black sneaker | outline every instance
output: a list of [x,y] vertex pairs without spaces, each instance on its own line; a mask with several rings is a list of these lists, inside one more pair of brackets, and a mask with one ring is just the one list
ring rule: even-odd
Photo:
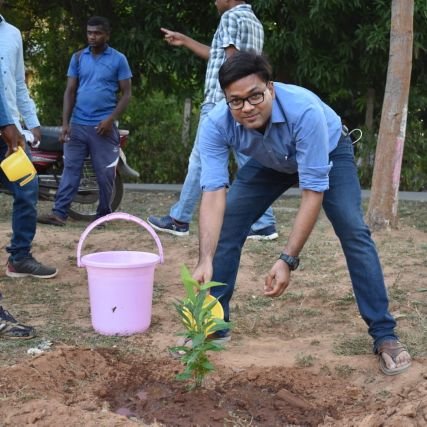
[[46,266],[40,263],[33,258],[31,254],[19,261],[13,262],[9,259],[6,270],[6,275],[13,278],[18,278],[32,276],[30,277],[42,278],[46,279],[55,277],[59,271],[57,269],[52,267]]
[[64,219],[60,217],[52,212],[53,213],[43,214],[38,216],[37,218],[37,222],[44,224],[58,226],[62,226],[66,225],[66,219]]
[[36,333],[35,328],[18,323],[14,317],[6,310],[5,311],[1,305],[0,307],[0,338],[11,339],[30,339],[35,337]]
[[162,217],[153,216],[149,216],[147,220],[150,225],[156,230],[159,231],[164,232],[178,236],[185,236],[189,235],[189,223],[181,223],[174,220],[171,216],[167,215]]

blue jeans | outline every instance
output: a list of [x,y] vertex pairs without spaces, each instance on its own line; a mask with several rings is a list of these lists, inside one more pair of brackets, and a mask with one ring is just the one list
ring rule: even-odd
[[[200,186],[201,167],[201,163],[198,140],[201,124],[208,113],[216,104],[211,103],[202,105],[199,123],[194,145],[190,156],[187,174],[181,191],[179,200],[170,208],[170,216],[178,221],[186,223],[190,223],[194,212],[199,201],[202,193]],[[252,227],[253,231],[257,231],[272,225],[275,225],[276,221],[271,207],[267,207],[265,212]],[[249,158],[241,153],[234,152],[235,158],[239,168],[245,164]]]
[[[364,221],[361,205],[361,194],[351,139],[347,137],[342,137],[336,149],[330,153],[330,159],[333,163],[329,178],[330,188],[324,193],[323,208],[339,239],[346,259],[356,300],[361,316],[368,326],[368,330],[374,341],[374,349],[387,338],[396,338],[394,331],[396,322],[388,310],[388,299],[378,254],[369,230]],[[285,174],[265,167],[252,159],[240,170],[227,195],[227,202],[223,225],[213,264],[214,273],[212,280],[225,283],[226,287],[213,287],[211,293],[220,300],[225,312],[225,321],[230,319],[229,303],[233,293],[243,245],[252,222],[260,216],[265,208],[269,206],[285,191],[298,182],[298,174]]]
[[[0,168],[0,180],[3,186],[7,188],[13,195],[12,230],[12,236],[10,245],[5,248],[10,255],[9,260],[13,262],[19,261],[29,255],[31,251],[32,242],[36,232],[37,211],[38,191],[38,179],[37,177],[22,187],[17,183],[9,181]],[[0,161],[3,160],[7,151],[7,146],[0,137]],[[26,153],[30,156],[29,148],[26,146]]]
[[97,134],[94,126],[71,124],[70,140],[64,144],[64,170],[57,193],[53,210],[54,213],[65,220],[68,215],[68,210],[79,188],[81,174],[84,162],[88,155],[90,155],[93,168],[95,172],[99,190],[99,202],[96,215],[100,217],[111,213],[111,199],[114,186],[114,182],[117,162],[119,157],[119,134],[117,128],[114,126],[110,134],[103,136]]

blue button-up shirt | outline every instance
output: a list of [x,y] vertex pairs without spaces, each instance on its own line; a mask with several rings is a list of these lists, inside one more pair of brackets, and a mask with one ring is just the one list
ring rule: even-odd
[[25,80],[25,70],[23,54],[23,49],[21,33],[17,28],[6,22],[2,16],[0,16],[0,62],[2,67],[1,76],[2,82],[4,86],[5,99],[8,108],[16,126],[21,130],[20,120],[21,116],[29,130],[30,129],[40,126],[37,116],[35,104],[29,95],[28,89]]
[[[7,107],[7,106],[4,94],[4,88],[3,83],[1,78],[0,81],[0,127],[2,127],[8,125],[15,123],[14,122],[11,116]],[[1,65],[1,61],[0,64],[0,75],[2,70]]]
[[342,130],[341,118],[313,92],[301,87],[280,83],[274,83],[275,93],[270,120],[263,134],[256,130],[248,129],[236,122],[224,100],[217,104],[215,108],[209,112],[200,129],[199,144],[202,165],[201,186],[204,191],[213,191],[229,185],[228,161],[230,148],[255,159],[264,166],[285,173],[292,174],[298,172],[300,188],[321,192],[329,189],[329,179],[328,175],[332,165],[329,161],[329,153],[337,146]]

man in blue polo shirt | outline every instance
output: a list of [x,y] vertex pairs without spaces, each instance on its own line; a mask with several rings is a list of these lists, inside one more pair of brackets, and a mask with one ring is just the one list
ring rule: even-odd
[[[200,149],[202,165],[201,185],[203,193],[200,211],[199,260],[193,276],[200,282],[215,281],[225,283],[227,287],[213,287],[211,293],[219,299],[225,310],[225,320],[229,321],[229,303],[233,293],[242,247],[252,223],[285,191],[299,182],[302,193],[301,204],[283,251],[268,273],[264,285],[264,295],[274,297],[280,296],[289,285],[291,272],[298,268],[299,255],[313,228],[322,207],[331,222],[343,248],[360,314],[368,326],[374,345],[374,350],[379,356],[381,370],[388,375],[398,374],[410,366],[412,358],[395,334],[396,321],[388,311],[388,299],[378,256],[368,228],[363,219],[360,188],[354,158],[352,142],[339,116],[313,93],[301,87],[271,81],[271,67],[263,56],[250,52],[239,52],[228,59],[220,69],[219,80],[226,98],[211,111],[203,122],[200,132]],[[239,171],[228,192],[229,181],[227,166],[230,147],[252,158]],[[213,339],[225,341],[230,338],[220,330]]]
[[[81,171],[86,157],[90,154],[99,187],[99,204],[97,210],[98,217],[111,213],[111,200],[117,163],[119,158],[119,134],[115,122],[127,107],[131,97],[131,80],[132,74],[125,56],[107,44],[110,36],[110,24],[106,18],[96,16],[89,19],[87,25],[87,37],[89,46],[73,55],[69,66],[67,86],[64,95],[62,134],[60,138],[64,143],[64,170],[52,213],[39,216],[38,221],[42,223],[60,226],[65,225],[69,207],[78,189]],[[122,95],[117,98],[118,91]]]

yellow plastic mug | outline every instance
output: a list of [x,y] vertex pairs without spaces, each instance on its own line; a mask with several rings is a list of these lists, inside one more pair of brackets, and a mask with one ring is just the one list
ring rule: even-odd
[[12,182],[22,180],[19,184],[23,186],[30,182],[36,175],[37,173],[31,161],[28,157],[24,150],[19,146],[17,150],[6,158],[0,163],[0,166],[8,179],[8,180]]
[[[210,311],[210,315],[207,320],[208,321],[209,321],[213,319],[219,319],[223,320],[224,318],[224,313],[222,305],[217,300],[216,298],[209,294],[210,295],[207,295],[203,305],[204,308],[214,301],[217,301],[211,309]],[[190,323],[193,327],[196,324],[195,320],[191,314],[188,310],[185,310],[187,315],[190,319]],[[213,332],[212,330],[214,325],[213,325],[207,329],[206,334],[207,335]]]

